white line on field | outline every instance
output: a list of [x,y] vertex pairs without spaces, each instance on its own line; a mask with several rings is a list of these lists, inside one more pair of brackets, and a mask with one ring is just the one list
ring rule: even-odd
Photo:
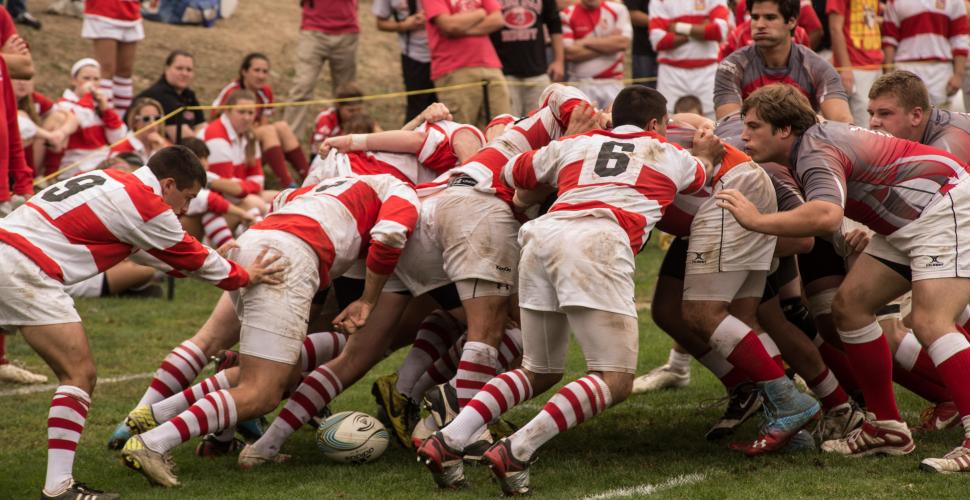
[[[42,385],[35,385],[0,391],[0,397],[4,397],[37,393],[47,392],[52,390],[59,386],[59,384],[46,384]],[[154,375],[153,371],[147,373],[129,374],[112,377],[100,378],[97,380],[97,384],[100,385],[116,383],[139,379],[150,378]]]
[[600,494],[585,497],[585,500],[601,500],[638,496],[649,496],[670,489],[682,486],[695,484],[706,480],[706,475],[701,473],[690,473],[692,474],[679,475],[658,484],[644,484],[632,487],[612,489]]

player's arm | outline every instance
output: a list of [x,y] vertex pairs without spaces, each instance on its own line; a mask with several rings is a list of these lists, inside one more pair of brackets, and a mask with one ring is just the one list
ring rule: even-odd
[[467,36],[473,36],[488,35],[501,29],[504,25],[504,20],[500,8],[499,8],[489,13],[484,19],[483,19],[477,23],[464,34]]
[[[847,101],[842,99],[833,98],[822,101],[820,105],[820,111],[823,117],[831,121],[836,121],[846,123],[853,123],[854,119]],[[858,125],[863,126],[866,124],[859,124]]]
[[354,134],[334,137],[326,139],[320,147],[319,154],[323,156],[327,155],[332,148],[341,153],[345,153],[357,151],[381,151],[401,153],[417,153],[427,137],[427,133],[411,130],[393,130],[366,134]]
[[678,33],[670,29],[672,24],[667,14],[665,4],[661,2],[650,2],[652,8],[649,23],[649,39],[652,46],[655,51],[668,50],[674,49],[688,42],[690,37],[685,34]]
[[741,80],[741,68],[735,61],[735,54],[719,63],[715,76],[713,101],[714,99],[715,116],[718,121],[734,113],[740,112],[742,103]]
[[586,47],[586,46],[578,42],[564,45],[564,56],[567,61],[574,62],[581,62],[593,59],[602,55],[601,53]]
[[749,230],[771,235],[793,237],[824,236],[837,231],[841,225],[844,210],[837,203],[821,200],[811,200],[792,210],[767,214],[762,214],[739,190],[727,189],[715,195],[718,206],[731,212],[741,226]]
[[783,257],[809,253],[812,249],[814,245],[814,237],[778,237],[774,255],[776,257]]
[[852,71],[847,46],[847,40],[844,32],[845,16],[842,12],[830,11],[828,15],[828,25],[829,23],[834,66],[839,73],[846,92],[853,93],[854,85],[854,75]]
[[720,43],[726,40],[729,28],[727,20],[729,12],[725,6],[721,5],[711,10],[706,21],[698,23],[691,23],[679,22],[669,23],[667,27],[667,32],[686,36],[690,39],[704,41],[712,41]]
[[24,80],[31,79],[34,75],[35,69],[31,54],[26,42],[18,34],[12,34],[0,48],[0,55],[4,60],[11,78]]
[[883,22],[881,27],[882,41],[882,47],[884,55],[884,62],[886,65],[882,70],[887,73],[893,71],[896,51],[899,41],[899,24],[894,6],[888,3],[884,9],[883,18]]
[[617,52],[624,51],[629,47],[631,38],[623,34],[618,33],[610,35],[598,37],[589,36],[579,41],[583,46],[601,54],[612,54]]
[[[445,13],[441,13],[432,17],[432,22],[445,36],[454,38],[459,37],[466,36],[468,31],[488,16],[484,9],[479,8],[472,10],[453,14]],[[432,16],[431,11],[427,15]]]
[[425,122],[432,123],[443,120],[453,120],[452,115],[445,104],[439,102],[435,102],[430,105],[401,128],[401,130],[413,130]]

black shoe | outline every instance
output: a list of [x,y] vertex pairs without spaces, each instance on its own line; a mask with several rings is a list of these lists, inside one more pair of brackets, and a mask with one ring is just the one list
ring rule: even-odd
[[446,382],[432,388],[424,398],[424,404],[425,408],[432,416],[439,429],[443,428],[455,418],[459,411],[456,392],[455,388]]
[[41,500],[53,499],[72,500],[82,499],[89,500],[117,500],[121,498],[120,494],[114,493],[108,493],[89,487],[82,483],[74,481],[66,490],[55,496],[49,496],[43,490],[40,495]]
[[15,23],[25,25],[36,30],[40,30],[42,27],[42,22],[28,12],[24,12],[19,15],[14,19]]
[[126,290],[120,293],[119,296],[133,298],[161,298],[164,294],[162,287],[155,284],[150,284],[140,288],[134,288]]
[[706,439],[710,441],[717,441],[734,433],[736,429],[760,409],[763,402],[763,397],[755,383],[747,382],[736,386],[730,393],[727,408],[722,416],[705,435]]

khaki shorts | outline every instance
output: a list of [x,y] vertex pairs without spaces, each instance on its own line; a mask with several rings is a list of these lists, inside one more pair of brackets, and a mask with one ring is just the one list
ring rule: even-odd
[[[717,206],[715,198],[710,197],[701,204],[692,222],[685,271],[686,275],[715,273],[726,271],[766,271],[770,268],[777,237],[744,229],[728,211]],[[762,213],[777,213],[777,204],[775,190],[766,172],[755,164],[750,162],[734,167],[725,174],[714,188],[714,193],[727,189],[738,189]]]
[[67,293],[63,284],[47,275],[30,259],[18,250],[0,242],[0,329],[13,333],[20,326],[50,325],[54,324],[79,323],[81,320],[75,308],[73,298]]
[[237,240],[240,246],[231,257],[241,265],[248,266],[264,248],[269,248],[268,256],[279,253],[283,256],[276,262],[286,266],[281,284],[275,285],[260,284],[230,292],[236,313],[241,322],[240,339],[240,353],[264,359],[292,365],[298,362],[302,344],[307,332],[308,317],[312,300],[319,287],[318,257],[306,243],[289,233],[273,230],[248,230]]
[[634,256],[628,236],[619,225],[611,220],[589,216],[575,217],[571,214],[551,213],[525,224],[520,232],[519,240],[522,247],[519,284],[519,302],[521,307],[537,311],[562,312],[564,307],[575,306],[637,317],[634,295]]
[[397,274],[414,296],[418,296],[445,285],[463,280],[478,279],[505,286],[505,296],[513,293],[518,273],[519,251],[517,236],[519,225],[507,204],[496,197],[468,187],[450,187],[422,200],[420,217],[416,228],[404,249],[396,270]]
[[874,235],[865,249],[866,254],[910,267],[913,281],[943,278],[970,278],[970,180],[961,183],[950,191],[939,201],[927,209],[915,220],[890,235]]

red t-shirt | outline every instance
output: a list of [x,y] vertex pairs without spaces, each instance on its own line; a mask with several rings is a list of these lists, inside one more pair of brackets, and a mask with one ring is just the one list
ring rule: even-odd
[[827,0],[826,14],[835,13],[844,16],[844,23],[843,32],[846,39],[850,66],[869,66],[880,65],[883,61],[883,57],[878,11],[879,7],[878,0]]
[[340,34],[359,33],[358,12],[358,0],[302,0],[301,30],[309,30],[322,32],[328,34]]
[[502,68],[501,63],[488,35],[467,36],[455,38],[446,37],[434,23],[434,18],[443,14],[456,14],[482,8],[489,14],[501,10],[501,4],[496,0],[421,0],[422,5],[427,19],[426,28],[431,55],[431,75],[432,81],[460,68],[473,67]]
[[1,8],[2,12],[0,12],[0,45],[4,44],[12,35],[18,34],[14,22],[12,18],[6,10]]
[[5,61],[0,57],[0,202],[10,200],[11,193],[24,195],[33,193],[33,169],[26,164],[18,123],[16,100]]

